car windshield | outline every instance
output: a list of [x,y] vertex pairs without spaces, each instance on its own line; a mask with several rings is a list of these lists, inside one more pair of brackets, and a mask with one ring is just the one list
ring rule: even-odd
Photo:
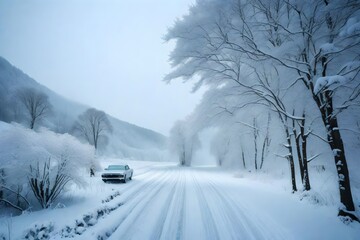
[[125,165],[110,165],[105,169],[108,170],[125,170]]

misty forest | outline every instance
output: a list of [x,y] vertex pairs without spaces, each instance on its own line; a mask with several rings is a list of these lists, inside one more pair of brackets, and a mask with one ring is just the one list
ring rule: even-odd
[[[187,116],[176,120],[166,134],[130,123],[102,110],[88,104],[71,100],[41,84],[16,67],[16,63],[0,56],[0,239],[61,239],[65,238],[86,239],[359,239],[360,231],[360,1],[354,0],[196,0],[181,17],[167,23],[167,31],[157,37],[173,48],[168,54],[169,71],[161,73],[164,78],[146,81],[162,81],[163,85],[180,83],[190,85],[192,94],[201,92],[202,96]],[[129,166],[133,172],[124,178],[122,183],[106,182],[104,175],[111,165]],[[162,106],[147,106],[144,99],[144,107],[149,109]]]

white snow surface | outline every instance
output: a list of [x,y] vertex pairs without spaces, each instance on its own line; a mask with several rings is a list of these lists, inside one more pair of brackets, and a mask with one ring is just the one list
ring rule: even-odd
[[360,22],[355,18],[350,18],[347,22],[345,26],[341,29],[340,34],[340,36],[344,37],[349,36],[356,34],[360,32]]
[[346,77],[338,75],[332,75],[334,76],[330,76],[320,77],[318,78],[314,87],[314,91],[316,94],[325,89],[326,88],[333,90],[337,87],[347,82],[348,80]]
[[323,55],[339,51],[340,49],[336,47],[333,43],[326,43],[320,46],[321,52]]
[[43,229],[38,233],[44,236],[48,233],[49,239],[62,239],[66,238],[81,239],[189,239],[341,239],[357,239],[360,235],[360,224],[354,223],[344,224],[336,215],[338,210],[333,206],[321,206],[305,201],[300,201],[296,195],[292,195],[282,189],[276,184],[249,178],[244,178],[232,171],[209,166],[197,167],[179,167],[172,163],[129,161],[117,159],[102,159],[102,165],[128,163],[134,170],[133,179],[125,184],[106,184],[101,181],[100,172],[96,172],[96,177],[87,179],[89,187],[85,189],[74,186],[60,201],[57,208],[25,213],[15,217],[4,216],[0,218],[0,234],[8,238],[9,230],[11,239],[21,239],[35,226],[48,226],[49,231]]

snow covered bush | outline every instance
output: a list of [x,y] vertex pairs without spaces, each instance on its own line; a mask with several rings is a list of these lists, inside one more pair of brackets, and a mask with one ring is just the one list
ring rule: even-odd
[[30,228],[26,234],[25,233],[24,239],[36,240],[40,240],[50,239],[50,233],[54,230],[54,226],[52,222],[48,222],[50,223],[38,225],[40,224],[35,224],[31,229]]
[[[2,173],[1,184],[7,188],[19,190],[18,193],[28,197],[32,191],[36,199],[40,201],[42,207],[47,208],[56,197],[60,195],[65,186],[70,182],[82,186],[84,185],[83,176],[80,171],[86,171],[92,166],[98,167],[98,164],[94,156],[94,152],[91,146],[80,143],[76,138],[68,134],[57,134],[46,129],[41,129],[37,132],[25,128],[19,125],[11,125],[0,122],[0,130],[3,136],[0,140],[0,169]],[[2,198],[7,199],[9,196],[11,203],[15,201],[14,197],[11,197],[9,193],[3,192]]]
[[51,168],[51,161],[50,157],[47,163],[46,161],[41,168],[39,162],[36,166],[30,165],[29,184],[31,187],[32,191],[40,204],[42,208],[48,208],[51,204],[59,195],[63,191],[66,184],[72,180],[71,175],[67,174],[66,169],[69,164],[67,159],[62,159],[57,163],[55,168]]

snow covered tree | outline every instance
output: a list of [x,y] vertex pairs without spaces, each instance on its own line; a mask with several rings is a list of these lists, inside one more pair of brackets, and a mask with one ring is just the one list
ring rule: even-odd
[[[343,140],[340,131],[337,117],[340,112],[357,102],[360,94],[359,71],[360,71],[359,56],[360,47],[359,38],[358,23],[353,17],[360,12],[360,4],[356,1],[322,1],[306,2],[298,1],[290,2],[282,1],[283,8],[265,1],[254,1],[254,6],[261,10],[257,12],[265,17],[278,16],[278,20],[274,18],[262,25],[266,29],[282,29],[283,39],[288,41],[279,47],[287,54],[277,54],[268,50],[262,45],[255,47],[253,53],[262,55],[262,57],[271,59],[279,65],[277,69],[284,69],[290,74],[298,74],[288,79],[295,83],[301,81],[318,108],[322,120],[327,132],[327,139],[330,147],[334,154],[334,158],[339,180],[340,201],[344,204],[345,208],[340,210],[340,214],[355,216],[346,213],[342,210],[355,211],[351,191],[349,175]],[[282,14],[289,13],[295,18],[282,19],[276,12]],[[351,90],[344,88],[345,85],[351,86]],[[254,46],[257,42],[253,40],[250,44]]]
[[21,88],[17,93],[17,97],[20,103],[24,106],[26,111],[29,118],[29,125],[30,129],[33,129],[36,123],[40,121],[43,118],[50,113],[52,107],[48,99],[47,95],[35,89],[31,88]]
[[222,166],[223,165],[226,158],[229,153],[230,149],[230,144],[231,140],[229,136],[224,134],[223,135],[224,131],[218,131],[218,132],[213,139],[211,143],[211,147],[210,151],[215,157],[217,161],[217,165],[220,166]]
[[[355,18],[360,12],[360,2],[352,0],[342,1],[338,0],[332,1],[317,0],[313,1],[258,0],[226,1],[217,0],[213,1],[199,1],[190,10],[189,14],[179,21],[167,32],[166,40],[176,39],[176,46],[170,57],[174,70],[164,79],[170,81],[181,76],[185,80],[196,79],[195,90],[206,84],[221,90],[227,85],[238,91],[236,96],[251,95],[243,104],[256,104],[265,105],[276,112],[283,125],[286,141],[284,145],[288,150],[286,156],[290,162],[293,188],[296,184],[294,171],[292,131],[291,124],[292,120],[300,121],[305,120],[300,116],[295,116],[287,109],[293,109],[297,104],[293,97],[297,93],[302,93],[302,98],[313,100],[305,105],[315,109],[311,114],[319,116],[326,131],[328,144],[333,153],[338,176],[340,200],[344,207],[338,213],[357,219],[351,212],[355,210],[352,197],[344,143],[340,133],[337,116],[345,110],[352,110],[359,106],[360,86],[359,76],[360,68],[360,42],[359,21]],[[234,109],[239,109],[240,101],[236,102]]]
[[190,166],[194,152],[200,148],[200,142],[197,134],[193,132],[186,126],[190,125],[184,121],[177,121],[174,125],[170,131],[169,142],[169,147],[170,151],[174,153],[178,156],[179,160],[179,164],[182,166]]
[[74,125],[74,132],[79,135],[83,138],[90,144],[94,146],[95,150],[97,150],[101,141],[104,142],[103,143],[107,141],[107,134],[112,133],[112,126],[105,113],[105,112],[92,108],[88,108],[83,114],[81,114],[78,118]]
[[293,118],[293,134],[295,141],[297,155],[302,183],[305,191],[311,190],[309,173],[308,166],[309,162],[316,158],[309,159],[307,155],[307,140],[311,132],[310,131],[306,132],[305,131],[305,124],[306,120],[305,113],[303,113],[302,118],[300,121],[295,121]]

